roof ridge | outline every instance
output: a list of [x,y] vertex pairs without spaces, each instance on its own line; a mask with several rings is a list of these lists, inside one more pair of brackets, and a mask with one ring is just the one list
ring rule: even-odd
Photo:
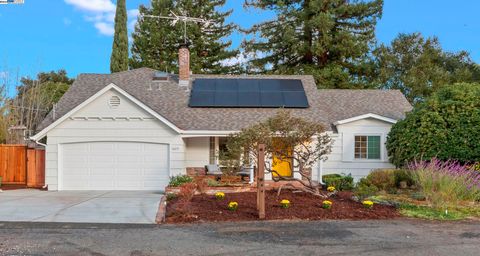
[[81,73],[77,76],[88,75],[92,75],[105,76],[109,76],[122,74],[136,71],[145,70],[155,71],[157,70],[147,67],[139,67],[141,68],[137,68],[123,71],[107,74],[103,73]]
[[323,89],[321,88],[317,90],[320,91],[337,91],[335,92],[344,91],[353,91],[374,92],[384,92],[401,91],[398,89],[363,89],[346,89],[342,88],[336,89]]

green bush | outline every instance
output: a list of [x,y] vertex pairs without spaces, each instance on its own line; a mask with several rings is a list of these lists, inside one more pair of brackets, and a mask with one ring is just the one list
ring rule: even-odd
[[413,174],[410,170],[402,169],[398,169],[394,171],[394,174],[395,184],[398,188],[400,186],[400,182],[404,181],[405,182],[406,182],[408,186],[414,185],[415,183],[413,178]]
[[387,192],[391,190],[396,188],[394,170],[388,169],[380,169],[372,171],[366,178],[365,177],[367,183],[372,185],[379,189],[380,190],[387,191]]
[[174,187],[178,187],[182,185],[182,184],[189,183],[193,182],[193,178],[187,175],[176,175],[178,176],[174,176],[170,177],[169,186]]
[[327,187],[332,186],[336,188],[337,190],[341,191],[352,190],[354,187],[353,176],[352,178],[351,174],[346,175],[334,174],[329,174],[327,175],[323,175],[322,177]]
[[386,146],[391,162],[397,166],[403,166],[415,160],[437,158],[444,161],[452,159],[458,160],[462,163],[479,162],[480,160],[480,128],[480,84],[471,84],[463,83],[443,87],[424,102],[419,103],[415,106],[414,110],[406,115],[406,118],[394,124],[388,136]]
[[366,178],[362,178],[357,184],[355,187],[354,191],[353,191],[355,196],[360,200],[363,200],[367,198],[375,195],[379,190],[376,186],[370,183]]

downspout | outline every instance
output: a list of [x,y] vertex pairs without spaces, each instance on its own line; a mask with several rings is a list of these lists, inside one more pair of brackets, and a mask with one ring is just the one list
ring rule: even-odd
[[[39,140],[35,140],[30,137],[29,139],[32,141],[33,141],[37,144],[45,147],[46,150],[47,145],[38,141]],[[42,186],[42,189],[44,189],[48,188],[48,184],[44,184],[44,186]]]

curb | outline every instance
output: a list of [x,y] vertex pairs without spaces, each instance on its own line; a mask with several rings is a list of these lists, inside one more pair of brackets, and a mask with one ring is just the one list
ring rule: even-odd
[[155,221],[158,224],[162,224],[165,222],[166,216],[166,197],[167,196],[163,195],[160,200],[158,209]]

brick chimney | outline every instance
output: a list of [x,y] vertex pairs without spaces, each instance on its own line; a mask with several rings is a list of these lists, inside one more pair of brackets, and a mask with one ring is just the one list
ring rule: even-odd
[[181,44],[179,50],[179,62],[178,60],[179,66],[179,85],[182,86],[187,86],[189,85],[190,77],[190,52],[188,46],[188,44]]

